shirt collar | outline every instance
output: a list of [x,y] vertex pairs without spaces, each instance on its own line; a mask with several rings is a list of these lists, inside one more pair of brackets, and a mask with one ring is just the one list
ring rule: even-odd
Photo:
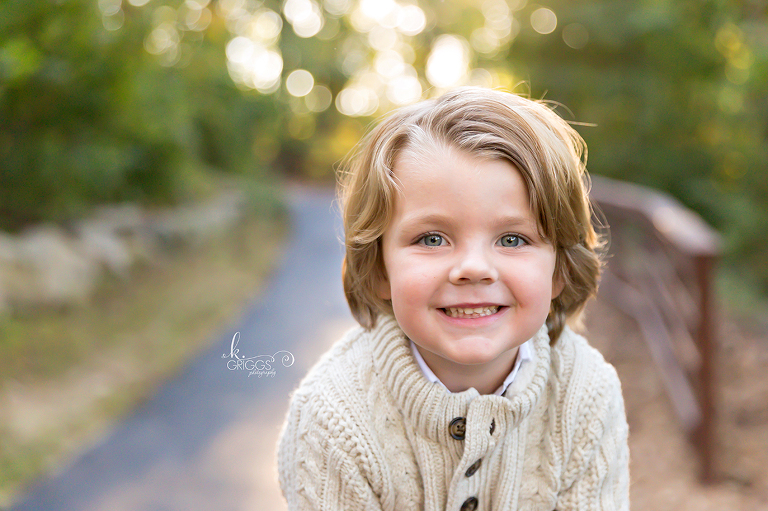
[[[511,371],[502,384],[496,390],[493,394],[500,396],[503,395],[507,388],[511,385],[523,363],[532,360],[533,352],[530,339],[519,346],[517,357]],[[450,392],[429,367],[416,347],[414,342],[410,340],[410,345],[411,351],[423,374],[431,383],[439,383],[446,391]]]

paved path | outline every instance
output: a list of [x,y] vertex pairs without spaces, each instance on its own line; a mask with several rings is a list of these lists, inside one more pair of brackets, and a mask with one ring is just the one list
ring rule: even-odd
[[[262,297],[248,309],[240,320],[222,332],[212,348],[202,353],[189,367],[119,425],[104,440],[54,476],[37,484],[13,510],[56,511],[179,511],[277,510],[286,509],[278,488],[275,461],[276,442],[289,394],[307,370],[341,333],[352,325],[340,282],[341,247],[339,243],[340,222],[332,209],[332,192],[296,188],[290,194],[294,229],[283,262]],[[229,370],[222,355],[231,353],[232,337],[240,331],[239,356],[271,355],[285,349],[295,356],[295,364],[286,368],[277,361],[274,376],[249,376],[247,371]]]

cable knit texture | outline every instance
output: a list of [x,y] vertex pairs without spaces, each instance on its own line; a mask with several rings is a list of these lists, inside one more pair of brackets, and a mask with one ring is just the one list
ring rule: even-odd
[[[294,392],[278,448],[279,481],[290,510],[418,510],[433,511],[470,509],[485,510],[625,510],[629,508],[628,431],[620,385],[616,372],[586,340],[567,328],[552,349],[545,326],[533,337],[534,359],[525,365],[503,396],[481,395],[473,388],[454,394],[425,379],[411,353],[408,341],[393,318],[385,315],[370,332],[358,327],[350,331],[325,354]],[[450,422],[464,417],[465,433],[463,440],[451,436]]]

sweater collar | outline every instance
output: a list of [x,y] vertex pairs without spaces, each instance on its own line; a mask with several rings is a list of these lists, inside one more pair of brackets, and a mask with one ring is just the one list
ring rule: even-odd
[[532,338],[533,360],[522,366],[515,380],[506,391],[504,397],[492,395],[481,396],[474,387],[460,393],[448,393],[439,384],[428,381],[420,369],[410,350],[410,342],[391,315],[381,315],[371,332],[374,352],[374,364],[403,416],[417,430],[433,440],[450,442],[446,426],[455,417],[467,417],[470,403],[479,398],[489,402],[485,404],[494,409],[508,428],[516,427],[531,411],[538,401],[546,385],[550,368],[550,346],[546,326],[542,327]]
[[[531,349],[532,341],[528,340],[520,346],[512,369],[504,381],[496,390],[494,394],[499,396],[504,395],[505,391],[514,380],[522,364],[531,360]],[[423,358],[416,345],[411,339],[409,345],[412,353],[423,375],[432,383],[439,383],[447,392],[451,392],[434,373]]]

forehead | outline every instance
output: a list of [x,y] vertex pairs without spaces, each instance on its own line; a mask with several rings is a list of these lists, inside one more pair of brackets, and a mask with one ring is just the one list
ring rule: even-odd
[[450,191],[457,192],[484,189],[493,196],[498,190],[491,185],[506,185],[502,188],[508,192],[515,191],[515,198],[520,198],[518,194],[522,191],[527,203],[529,196],[528,185],[519,170],[508,160],[500,156],[476,155],[448,144],[434,144],[430,143],[419,147],[408,147],[398,152],[393,163],[393,175],[400,197],[415,185],[431,187],[436,193]]
[[394,179],[398,189],[395,199],[394,214],[397,218],[408,217],[463,216],[479,221],[483,218],[518,217],[532,221],[534,217],[530,209],[526,184],[521,174],[509,161],[499,158],[476,157],[464,151],[450,147],[434,147],[428,150],[407,151],[399,154],[394,163]]

